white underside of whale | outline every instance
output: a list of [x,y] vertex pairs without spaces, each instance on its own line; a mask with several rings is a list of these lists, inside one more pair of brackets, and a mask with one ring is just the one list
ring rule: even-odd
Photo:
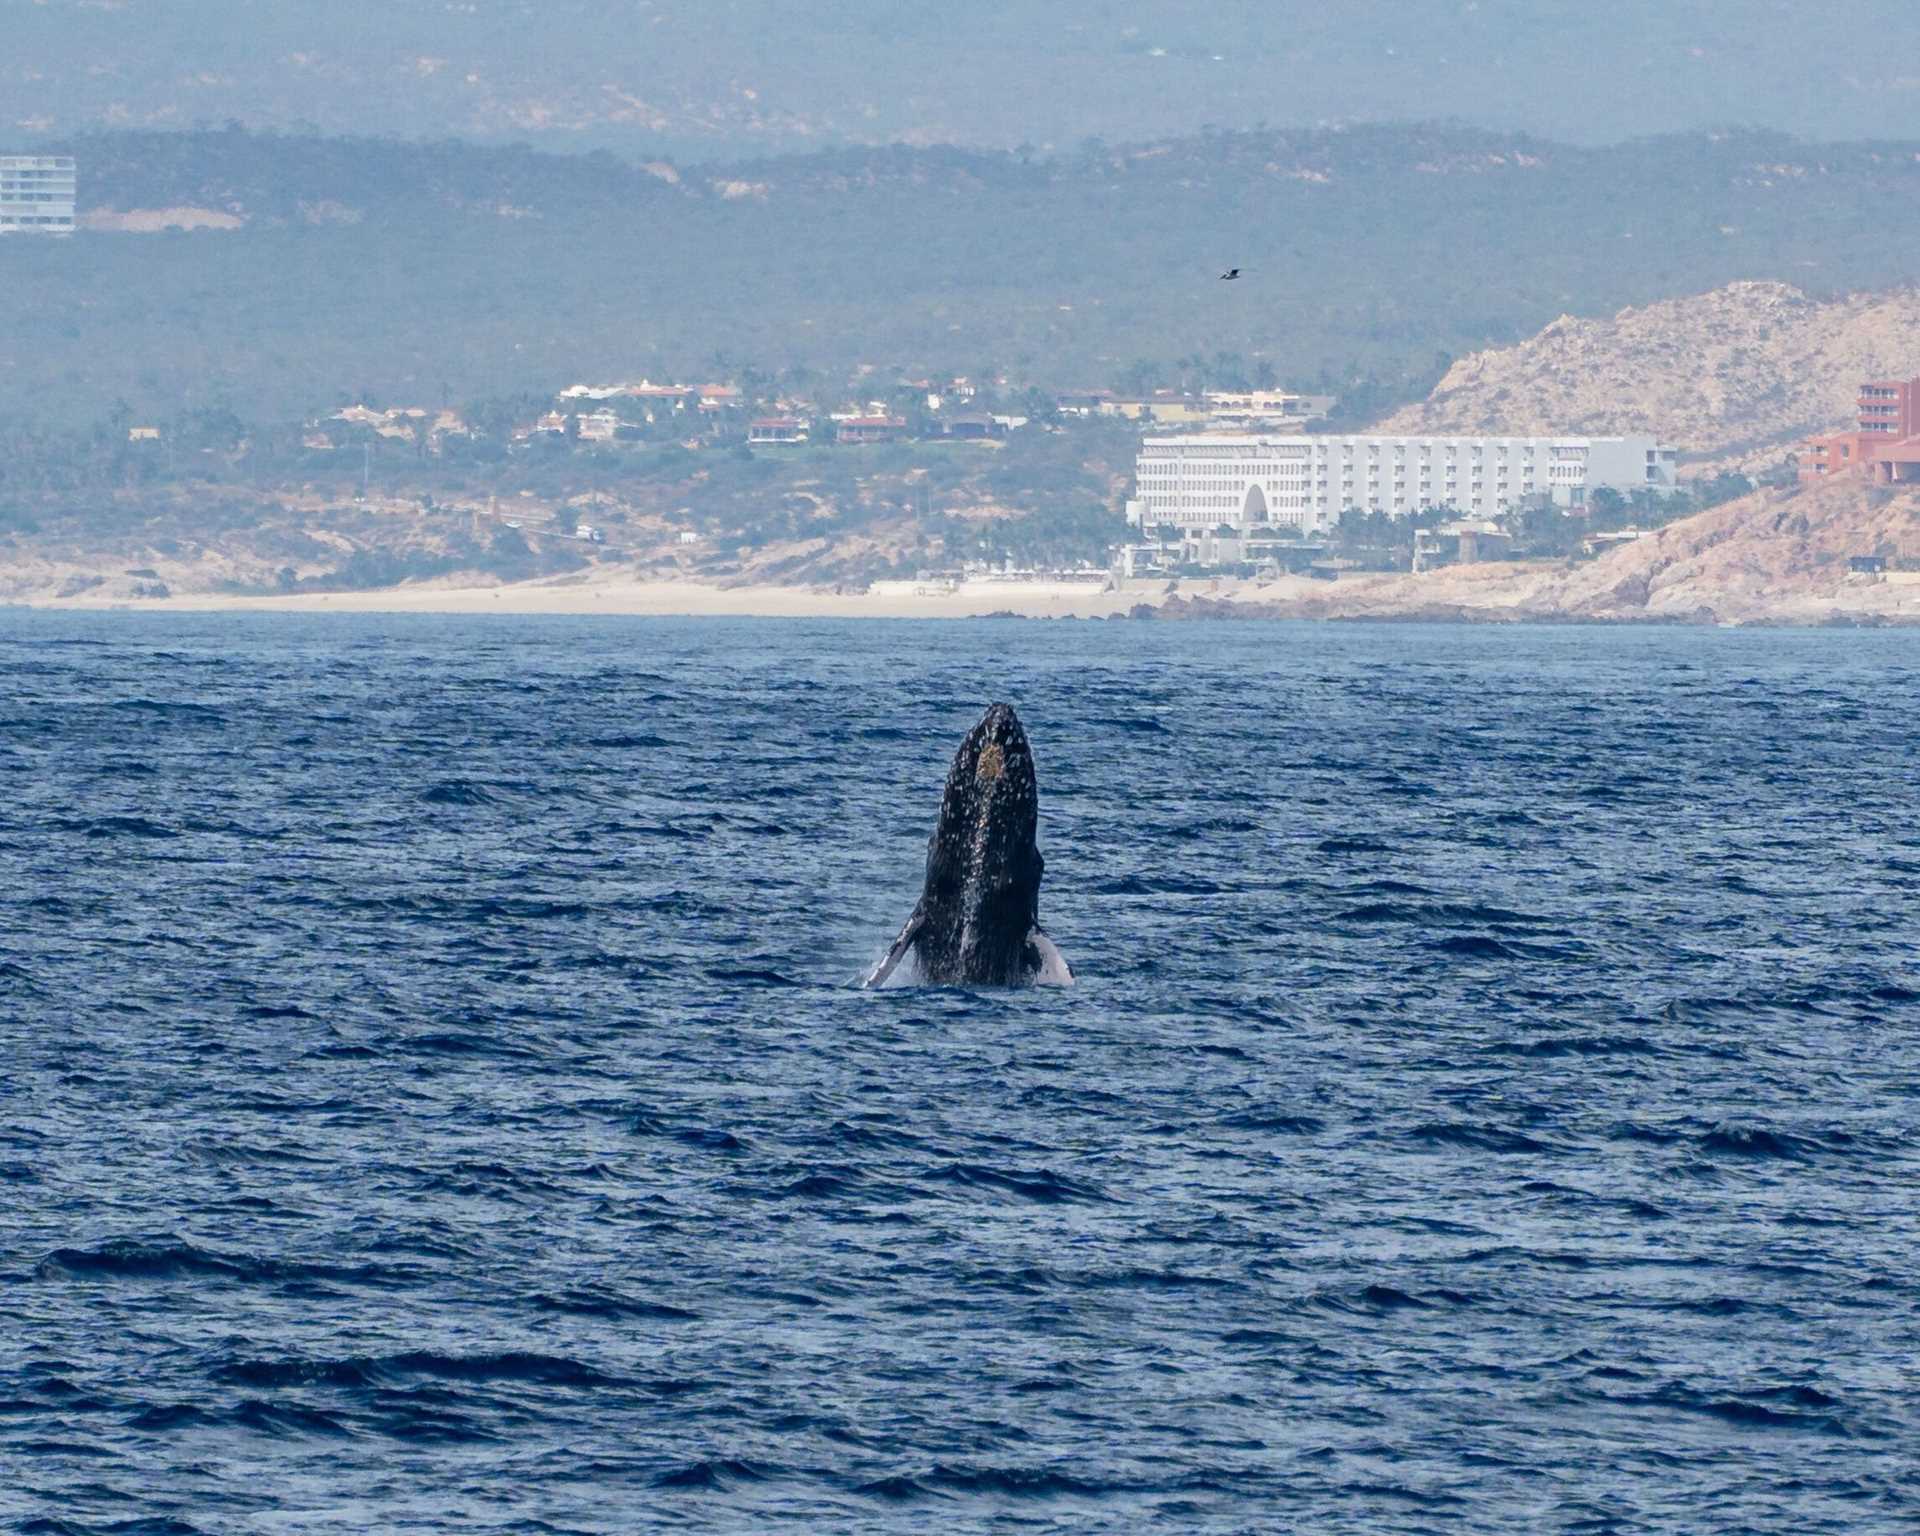
[[[917,985],[920,981],[917,965],[911,952],[911,944],[918,931],[918,921],[912,919],[886,955],[868,973],[861,985],[868,988]],[[1029,931],[1028,942],[1039,957],[1039,966],[1028,979],[1031,984],[1042,986],[1069,986],[1073,981],[1072,971],[1059,949],[1043,931],[1036,928]]]

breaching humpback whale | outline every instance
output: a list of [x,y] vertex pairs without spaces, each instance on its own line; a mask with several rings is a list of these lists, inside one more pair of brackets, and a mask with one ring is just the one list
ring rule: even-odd
[[1071,975],[1038,924],[1038,896],[1044,862],[1036,846],[1037,790],[1032,751],[1013,707],[996,702],[966,737],[952,760],[937,824],[930,840],[923,893],[897,939],[867,979],[866,986],[880,986],[909,953],[915,953],[921,980],[933,985],[1013,985],[1045,979],[1068,980]]

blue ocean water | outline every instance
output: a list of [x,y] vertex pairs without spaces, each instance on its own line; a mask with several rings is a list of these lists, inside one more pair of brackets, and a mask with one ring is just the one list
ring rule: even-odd
[[[19,1532],[1913,1531],[1920,1510],[1920,634],[1217,624],[897,624],[8,614],[0,628],[0,1519]],[[1040,766],[1045,921],[1079,975],[1067,991],[856,990],[912,904],[949,753],[992,698],[1019,705]]]

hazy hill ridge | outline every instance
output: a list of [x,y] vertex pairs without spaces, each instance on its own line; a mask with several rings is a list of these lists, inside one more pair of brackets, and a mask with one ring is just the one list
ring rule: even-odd
[[[739,368],[987,373],[1063,388],[1171,382],[1179,359],[1222,354],[1267,362],[1284,382],[1360,397],[1368,374],[1388,396],[1426,389],[1450,356],[1517,341],[1563,314],[1601,315],[1749,278],[1789,282],[1816,296],[1882,289],[1914,279],[1920,239],[1920,144],[1805,145],[1776,134],[1699,134],[1592,149],[1452,126],[1207,134],[1053,155],[897,146],[702,165],[459,145],[234,132],[93,134],[59,142],[79,156],[86,214],[198,208],[201,230],[0,243],[0,290],[34,297],[0,334],[0,411],[97,420],[118,398],[143,417],[184,400],[283,419],[359,394],[414,404],[557,387],[584,379]],[[1248,273],[1234,286],[1214,281],[1228,264]]]
[[1707,293],[1627,308],[1606,319],[1560,318],[1516,346],[1480,351],[1455,363],[1426,401],[1398,410],[1379,425],[1389,432],[1655,433],[1689,453],[1748,469],[1774,465],[1806,435],[1850,426],[1861,380],[1920,375],[1920,289],[1818,300],[1783,282],[1739,282]]
[[[555,147],[725,155],[843,141],[1071,145],[1090,135],[1136,137],[1261,124],[1471,116],[1506,128],[1563,125],[1562,133],[1600,142],[1712,123],[1763,121],[1804,134],[1841,138],[1913,122],[1912,70],[1901,46],[1849,48],[1842,64],[1809,69],[1808,50],[1826,37],[1830,9],[1802,0],[1616,0],[1608,6],[1541,5],[1541,0],[1372,0],[1362,7],[1315,0],[971,0],[962,6],[927,0],[368,0],[267,4],[243,0],[13,0],[0,62],[0,95],[10,127],[64,133],[104,123],[172,128],[235,118],[255,126],[536,141]],[[1905,40],[1911,33],[1911,0],[1856,0],[1846,10],[1848,38]]]

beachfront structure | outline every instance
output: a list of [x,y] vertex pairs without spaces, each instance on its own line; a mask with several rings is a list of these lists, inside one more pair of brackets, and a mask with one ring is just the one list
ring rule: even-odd
[[75,229],[76,179],[75,159],[65,156],[26,156],[0,155],[0,234],[20,232],[71,235]]
[[1544,494],[1561,507],[1580,505],[1594,489],[1607,486],[1626,496],[1642,489],[1665,495],[1676,489],[1674,451],[1647,437],[1404,437],[1209,433],[1145,438],[1136,464],[1137,492],[1127,505],[1128,521],[1142,527],[1170,525],[1186,530],[1228,527],[1247,533],[1284,526],[1308,533],[1334,527],[1347,509],[1405,517],[1426,508],[1450,507],[1472,517],[1494,517],[1529,496]]

